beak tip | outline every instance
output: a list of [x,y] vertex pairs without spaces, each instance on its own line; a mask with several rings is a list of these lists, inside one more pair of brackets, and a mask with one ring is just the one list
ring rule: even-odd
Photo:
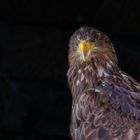
[[83,60],[84,61],[86,61],[84,54],[82,52],[81,57]]

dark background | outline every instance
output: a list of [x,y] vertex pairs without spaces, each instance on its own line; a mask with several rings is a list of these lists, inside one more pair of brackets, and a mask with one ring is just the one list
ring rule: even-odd
[[83,25],[87,25],[95,27],[104,32],[110,37],[114,44],[117,54],[119,62],[119,66],[138,80],[140,80],[140,35],[139,37],[140,29],[140,8],[137,0],[93,0],[92,2],[87,0],[83,2],[81,1],[73,1],[51,0],[44,2],[45,1],[18,0],[4,1],[0,1],[0,140],[70,140],[69,128],[71,109],[71,94],[67,83],[66,74],[68,67],[67,59],[68,51],[68,44],[69,38],[75,29],[76,29]]

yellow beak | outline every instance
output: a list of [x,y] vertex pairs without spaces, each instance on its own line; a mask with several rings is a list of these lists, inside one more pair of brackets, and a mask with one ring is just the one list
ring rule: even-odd
[[87,58],[89,56],[90,52],[96,49],[96,46],[91,46],[89,42],[87,41],[81,41],[79,45],[79,49],[78,52],[80,52],[81,57],[85,62]]

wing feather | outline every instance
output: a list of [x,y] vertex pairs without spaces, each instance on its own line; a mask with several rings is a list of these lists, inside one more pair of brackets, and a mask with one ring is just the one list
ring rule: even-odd
[[97,90],[100,91],[99,93],[102,97],[107,99],[111,104],[113,108],[121,112],[123,115],[130,116],[138,120],[140,120],[140,92],[136,87],[135,83],[132,80],[131,83],[129,78],[129,82],[127,78],[127,81],[122,78],[120,81],[120,77],[115,79],[111,78],[113,79],[107,78],[103,80],[101,84],[98,85]]
[[[86,93],[82,94],[82,96],[81,96],[76,104],[75,103],[73,107],[72,120],[73,121],[72,124],[71,128],[72,130],[72,135],[74,140],[93,140],[93,138],[96,140],[104,140],[108,139],[109,140],[113,140],[109,132],[102,123],[101,118],[106,117],[104,113],[105,113],[103,109],[99,109],[95,103],[98,97],[96,94],[92,94],[93,91],[89,91]],[[74,126],[72,126],[76,124],[78,125]],[[81,123],[78,123],[79,122]]]
[[[104,100],[104,104],[102,101],[103,98],[103,94],[99,94],[93,91],[94,90],[90,90],[82,94],[77,101],[77,103],[74,103],[73,107],[72,120],[72,124],[71,129],[73,140],[94,140],[92,139],[99,140],[124,140],[122,139],[128,140],[133,139],[140,140],[135,137],[138,137],[140,130],[139,131],[139,126],[140,124],[134,120],[129,121],[127,117],[125,117],[121,116],[119,112],[115,109],[112,108],[110,102],[111,100]],[[126,108],[127,107],[121,106],[122,108]],[[130,110],[134,113],[136,111]],[[127,111],[128,107],[125,111],[126,113]],[[128,105],[130,105],[129,102]]]

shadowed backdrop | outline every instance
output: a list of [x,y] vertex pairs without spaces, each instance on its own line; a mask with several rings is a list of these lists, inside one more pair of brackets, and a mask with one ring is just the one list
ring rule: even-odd
[[106,33],[111,39],[117,52],[120,67],[140,81],[140,40],[139,34],[140,30],[140,18],[139,11],[140,13],[138,2],[135,0],[114,1],[110,0],[86,1],[85,2],[79,1],[75,1],[67,2],[52,0],[44,2],[45,1],[27,0],[21,1],[15,0],[9,1],[0,1],[0,139],[3,140],[70,140],[69,128],[71,109],[71,96],[67,81],[66,74],[68,67],[67,57],[68,53],[68,42],[73,31],[83,25],[88,25],[96,28]]

